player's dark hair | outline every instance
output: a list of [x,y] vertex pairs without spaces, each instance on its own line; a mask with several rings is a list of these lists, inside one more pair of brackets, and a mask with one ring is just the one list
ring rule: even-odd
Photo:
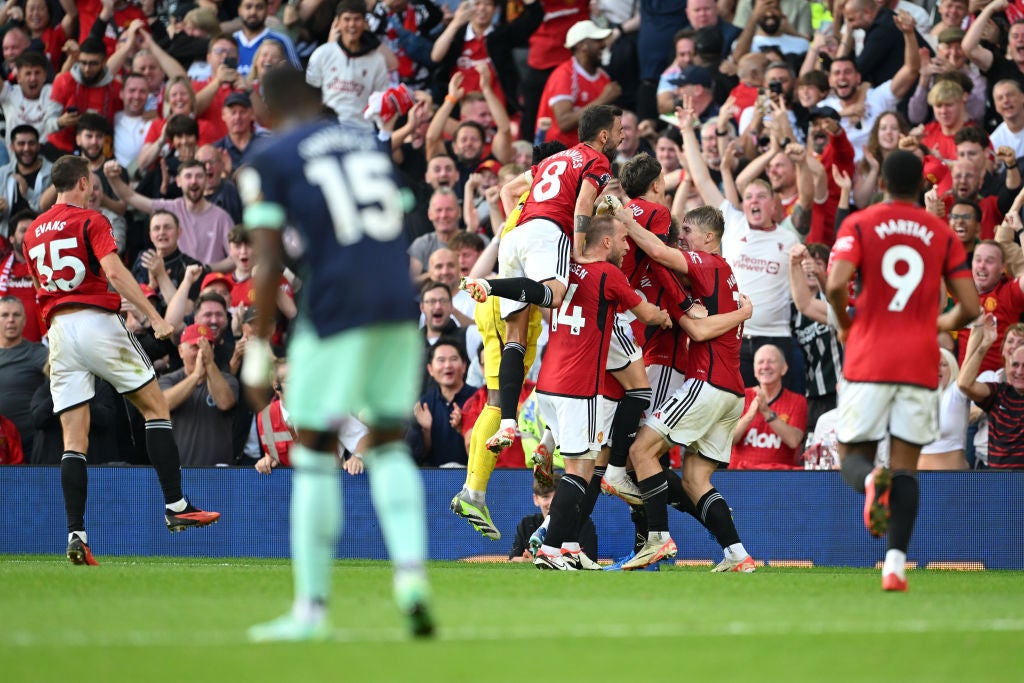
[[19,223],[26,220],[33,221],[38,217],[38,213],[30,209],[22,209],[16,213],[9,219],[8,223],[11,229],[11,233],[13,233]]
[[460,357],[467,366],[467,370],[470,362],[467,351],[457,338],[442,336],[428,349],[428,354],[427,363],[432,363],[440,346],[450,346],[455,348]]
[[595,216],[590,222],[585,233],[585,244],[588,246],[595,245],[606,236],[614,236],[616,228],[614,220],[609,216]]
[[153,212],[150,216],[150,220],[151,219],[159,215],[166,215],[171,217],[173,222],[175,226],[180,228],[180,223],[177,215],[170,211],[165,209],[158,209]]
[[44,54],[35,50],[27,49],[15,59],[15,66],[20,69],[26,67],[37,67],[45,69],[48,67],[48,60]]
[[198,315],[200,309],[203,303],[213,302],[218,304],[224,308],[227,313],[228,305],[223,296],[214,291],[201,292],[196,301],[194,307],[194,315]]
[[93,112],[89,112],[81,115],[76,126],[76,135],[84,131],[92,131],[101,133],[105,135],[110,135],[111,131],[110,124],[104,116]]
[[595,140],[602,131],[610,131],[614,124],[615,119],[621,117],[622,112],[620,108],[609,105],[590,105],[584,109],[579,121],[578,132],[578,137],[581,142],[589,142]]
[[990,145],[990,140],[989,136],[981,126],[970,125],[962,128],[954,135],[954,143],[958,145],[964,142],[974,142],[986,150]]
[[272,112],[285,115],[294,113],[303,109],[322,106],[322,95],[319,89],[307,83],[303,71],[286,62],[283,62],[265,71],[261,79],[261,94],[268,108]]
[[178,136],[192,136],[198,138],[199,131],[197,122],[188,115],[183,113],[171,116],[167,121],[165,125],[165,139],[172,140]]
[[623,189],[629,198],[639,197],[646,193],[652,184],[661,176],[662,168],[659,162],[648,154],[642,152],[626,162],[619,171],[618,177]]
[[980,205],[975,201],[964,199],[963,200],[957,199],[953,203],[951,208],[957,206],[966,206],[971,209],[976,221],[980,223],[982,216],[982,211]]
[[485,242],[479,234],[467,231],[458,231],[448,240],[448,248],[454,252],[456,252],[464,248],[471,248],[478,252],[482,252],[486,246]]
[[244,225],[238,224],[233,227],[229,233],[228,236],[229,243],[234,244],[251,244],[251,238]]
[[338,4],[335,14],[336,17],[341,16],[343,14],[359,14],[363,15],[365,20],[366,8],[366,3],[362,0],[341,0]]
[[13,128],[10,135],[11,142],[19,135],[26,134],[34,135],[37,141],[40,139],[39,131],[33,126],[29,124],[20,124]]
[[58,193],[71,191],[82,178],[90,177],[91,173],[88,160],[83,157],[71,155],[63,155],[54,162],[51,172],[51,180]]
[[545,159],[567,149],[565,144],[556,140],[552,140],[533,147],[532,158],[532,164],[536,165]]
[[722,212],[717,208],[710,206],[702,206],[691,210],[686,213],[683,218],[683,223],[696,224],[705,232],[711,232],[720,241],[724,233],[724,218]]
[[923,164],[920,158],[908,151],[902,150],[894,150],[888,154],[883,162],[881,171],[886,190],[891,196],[916,202],[923,180]]

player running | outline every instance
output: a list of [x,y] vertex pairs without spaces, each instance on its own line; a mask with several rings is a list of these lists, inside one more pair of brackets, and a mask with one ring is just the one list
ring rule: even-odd
[[[843,375],[845,382],[839,394],[838,446],[843,479],[855,490],[866,493],[863,522],[874,537],[888,534],[888,547],[882,570],[882,588],[886,591],[907,591],[904,563],[919,505],[917,465],[922,446],[938,438],[939,401],[937,368],[940,358],[936,332],[958,330],[980,314],[979,300],[962,244],[947,224],[916,205],[923,173],[922,162],[911,152],[895,151],[887,156],[881,168],[886,201],[851,215],[842,223],[831,255],[827,291],[841,339],[846,341]],[[874,466],[877,443],[889,434],[891,469]],[[943,281],[958,303],[936,318],[940,296],[945,300]],[[850,284],[855,278],[859,287],[855,315],[848,310]]]
[[53,164],[52,181],[57,193],[56,204],[32,222],[21,245],[37,290],[41,312],[49,327],[50,377],[54,413],[60,415],[64,444],[61,466],[61,480],[69,531],[67,557],[75,565],[98,565],[90,549],[84,523],[87,493],[87,460],[90,413],[88,402],[94,395],[95,376],[106,380],[137,407],[145,418],[146,450],[159,479],[165,500],[165,523],[171,532],[215,523],[221,514],[196,509],[182,493],[179,455],[171,429],[169,409],[149,359],[119,317],[121,295],[151,319],[155,336],[167,339],[174,328],[157,313],[119,257],[111,225],[101,213],[86,209],[94,179],[85,158],[65,155]]
[[[298,433],[290,456],[294,471],[290,522],[295,594],[292,612],[276,620],[249,629],[253,641],[309,640],[328,637],[327,607],[335,546],[341,530],[341,497],[336,465],[337,427],[343,416],[355,413],[369,428],[369,445],[365,457],[374,505],[395,571],[394,592],[414,636],[432,635],[425,568],[426,532],[423,483],[403,439],[409,408],[418,396],[422,371],[422,346],[404,242],[401,199],[389,154],[364,130],[338,123],[333,113],[324,110],[319,91],[308,85],[300,71],[286,64],[268,72],[260,85],[279,135],[256,153],[239,179],[247,226],[252,232],[260,266],[256,273],[256,336],[247,345],[241,380],[250,390],[265,393],[270,381],[273,358],[268,341],[274,326],[274,302],[281,275],[282,230],[287,223],[300,231],[305,247],[303,265],[304,299],[289,347],[290,377],[287,408]],[[372,281],[386,282],[388,286],[366,287]]]

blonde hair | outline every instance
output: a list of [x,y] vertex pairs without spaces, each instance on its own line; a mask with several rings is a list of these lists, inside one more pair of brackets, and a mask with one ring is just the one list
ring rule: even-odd
[[212,10],[198,7],[189,11],[184,17],[184,21],[189,23],[204,33],[208,36],[214,35],[220,31],[220,25],[216,15]]
[[953,102],[958,103],[963,101],[964,91],[961,85],[955,81],[943,79],[938,81],[933,85],[928,94],[927,101],[929,106]]
[[942,390],[946,389],[950,383],[955,383],[959,373],[959,366],[956,358],[954,354],[946,348],[940,347],[940,353],[941,361],[944,361],[949,367],[950,373],[950,377],[946,385],[939,387]]
[[167,119],[172,115],[170,94],[172,87],[178,84],[184,85],[188,92],[191,104],[191,113],[194,117],[196,113],[196,98],[194,89],[190,80],[187,76],[175,76],[169,80],[164,89],[164,95],[162,108],[163,118]]

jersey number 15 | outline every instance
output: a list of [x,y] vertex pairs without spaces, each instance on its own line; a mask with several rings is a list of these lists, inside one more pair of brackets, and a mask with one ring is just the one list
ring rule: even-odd
[[395,240],[402,232],[403,213],[399,192],[391,178],[391,162],[382,154],[348,155],[342,158],[327,156],[316,157],[306,163],[303,170],[307,180],[320,189],[329,210],[339,244],[346,246],[359,242],[364,236],[380,242]]

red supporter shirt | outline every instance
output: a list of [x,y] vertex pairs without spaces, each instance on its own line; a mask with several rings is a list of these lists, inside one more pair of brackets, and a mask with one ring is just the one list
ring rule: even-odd
[[[231,84],[226,83],[221,85],[214,95],[208,107],[200,114],[195,117],[200,126],[200,138],[204,137],[203,130],[203,123],[209,130],[208,136],[212,136],[212,141],[219,140],[228,134],[227,126],[223,119],[223,106],[227,97],[235,91]],[[192,85],[194,92],[198,93],[209,84],[209,80],[193,82]],[[208,143],[200,142],[200,145]]]
[[31,277],[30,269],[28,263],[16,261],[12,253],[0,260],[0,296],[9,295],[17,297],[22,303],[25,309],[26,316],[26,323],[22,334],[25,339],[34,342],[40,342],[47,329],[42,317],[36,298],[36,289]]
[[945,290],[943,278],[971,278],[963,246],[946,223],[918,206],[903,202],[889,201],[871,206],[848,217],[841,226],[829,260],[846,260],[856,267],[859,290],[856,309],[845,349],[843,376],[850,381],[907,384],[937,389],[939,357],[936,328],[940,296]]
[[55,307],[73,304],[92,306],[113,312],[120,310],[121,299],[119,295],[111,290],[99,264],[100,260],[109,253],[116,253],[117,249],[109,221],[100,213],[66,204],[57,204],[33,221],[24,238],[23,251],[33,273],[40,284],[38,299],[44,319],[49,323]]
[[552,69],[571,57],[570,52],[564,45],[568,30],[577,22],[589,19],[590,15],[589,0],[540,0],[544,13],[543,22],[529,38],[528,64],[532,69],[543,70]]
[[[1024,293],[1019,280],[1004,277],[991,291],[979,294],[981,309],[984,313],[992,313],[997,321],[997,329],[998,337],[983,359],[979,372],[1003,369],[1002,347],[1008,326],[1020,321],[1024,311]],[[961,342],[958,349],[958,361],[962,366],[971,329],[967,328],[958,334],[958,338]]]
[[573,111],[580,110],[593,103],[603,91],[606,85],[611,82],[611,77],[600,67],[595,74],[588,74],[573,57],[556,68],[549,77],[543,91],[537,113],[537,120],[546,117],[551,118],[552,124],[545,134],[545,141],[560,141],[568,147],[572,147],[580,142],[577,129],[561,131],[554,116],[553,105],[561,101],[571,102]]
[[[127,29],[131,22],[136,19],[147,22],[147,17],[141,8],[131,3],[126,3],[121,9],[115,9],[103,38],[107,51],[108,56],[112,55],[116,49],[118,36]],[[80,44],[87,38],[102,9],[101,0],[77,0],[80,32],[78,39]]]
[[811,226],[805,243],[823,243],[831,247],[835,238],[835,221],[839,203],[840,191],[832,176],[831,170],[834,165],[848,174],[850,178],[854,178],[854,150],[844,131],[840,129],[836,136],[829,136],[829,140],[821,154],[820,160],[825,169],[828,188],[828,199],[822,204],[815,204],[811,213]]
[[[206,120],[200,118],[196,120],[199,131],[198,141],[197,146],[212,144],[224,136],[222,135],[217,135],[217,130]],[[151,124],[148,128],[144,140],[145,143],[152,143],[158,140],[168,119],[158,118],[153,120]]]
[[[788,447],[758,411],[753,419],[740,442],[734,443],[728,469],[753,470],[772,470],[801,469],[802,465],[797,464],[798,449]],[[806,432],[807,422],[807,403],[805,397],[784,388],[781,393],[770,403],[770,407],[778,416],[777,420],[799,428]],[[744,413],[749,409],[756,396],[756,386],[745,389]]]
[[530,220],[541,218],[551,221],[560,227],[571,243],[573,239],[576,199],[584,181],[589,182],[600,192],[611,178],[611,168],[607,157],[585,144],[580,144],[551,156],[532,168],[533,181],[525,204],[520,214],[517,225],[521,225]]
[[[745,393],[739,364],[743,325],[739,325],[735,333],[729,332],[708,341],[690,341],[686,374],[687,378],[704,381],[721,390],[741,396]],[[706,252],[683,251],[683,255],[689,262],[688,275],[692,297],[701,300],[710,315],[732,312],[738,310],[740,293],[732,269],[720,255]]]
[[491,74],[491,86],[495,94],[504,106],[506,100],[498,76],[486,47],[486,34],[470,38],[468,32],[472,30],[469,26],[466,27],[467,34],[462,51],[457,59],[455,71],[463,75],[463,81],[462,85],[464,92],[468,93],[482,90],[480,84],[480,75],[475,66],[480,63],[486,64]]
[[609,345],[616,311],[632,309],[641,303],[641,298],[630,286],[626,278],[618,267],[611,263],[605,261],[585,264],[573,263],[570,268],[567,292],[560,309],[552,314],[549,340],[537,384],[537,392],[555,395],[580,398],[596,396],[603,391]]
[[[94,86],[86,86],[79,83],[70,72],[57,74],[54,80],[50,95],[50,101],[60,104],[63,113],[70,107],[77,107],[80,113],[96,113],[102,115],[112,126],[115,113],[122,108],[120,93],[121,83],[115,79],[104,85]],[[63,152],[71,153],[75,147],[75,130],[69,127],[59,129],[48,136],[46,140]]]

